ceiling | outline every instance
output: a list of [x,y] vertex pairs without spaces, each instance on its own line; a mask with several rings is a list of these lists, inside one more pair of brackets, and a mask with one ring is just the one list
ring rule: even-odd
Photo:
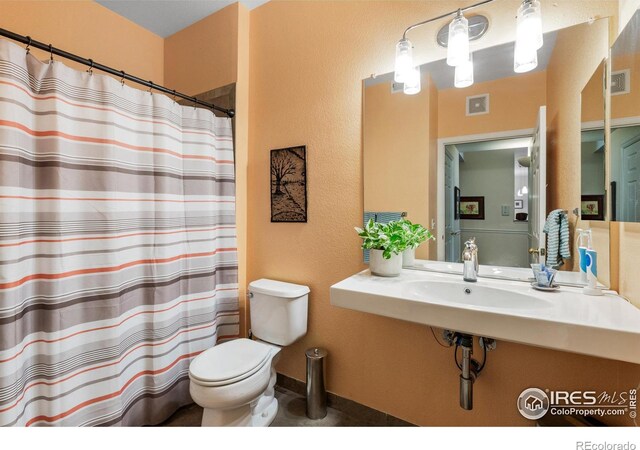
[[[169,36],[218,11],[236,2],[238,0],[94,0],[98,3],[154,33],[164,38]],[[250,9],[256,8],[269,0],[239,0]]]

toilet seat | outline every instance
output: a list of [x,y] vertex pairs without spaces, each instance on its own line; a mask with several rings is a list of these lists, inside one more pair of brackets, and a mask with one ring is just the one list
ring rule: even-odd
[[245,379],[259,371],[270,359],[272,352],[271,346],[247,339],[237,339],[216,346],[203,352],[194,359],[190,365],[189,374],[192,381],[202,386],[223,386],[235,383]]

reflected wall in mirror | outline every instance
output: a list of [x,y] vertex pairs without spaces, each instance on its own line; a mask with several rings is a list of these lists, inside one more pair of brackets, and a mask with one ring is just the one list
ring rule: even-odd
[[611,80],[610,84],[611,104],[610,187],[611,214],[612,220],[627,222],[640,222],[640,11],[637,11],[615,42],[611,50]]
[[[580,93],[606,54],[608,38],[608,20],[599,20],[544,34],[544,46],[538,51],[538,67],[531,72],[519,74],[513,71],[514,42],[474,51],[474,84],[462,89],[454,87],[454,69],[443,60],[420,65],[422,90],[416,95],[404,95],[402,84],[394,83],[392,73],[369,78],[363,82],[364,212],[407,212],[409,219],[434,229],[437,240],[418,249],[417,258],[424,259],[459,262],[463,242],[470,237],[477,237],[480,264],[525,268],[539,259],[546,242],[542,231],[548,212],[546,146],[549,139],[560,152],[576,152],[575,162],[580,165]],[[574,176],[577,166],[567,168],[549,167],[553,171],[564,170],[548,190],[558,198],[556,190],[580,193],[579,178]],[[484,219],[476,218],[457,210],[456,193],[459,189],[462,207],[476,208],[474,204],[464,203],[465,197],[481,197],[484,208]],[[593,52],[593,41],[601,42],[602,52]],[[577,64],[566,64],[570,58],[581,58]],[[570,209],[579,207],[579,195]],[[577,219],[569,213],[573,228]],[[579,66],[580,73],[577,77],[574,68]]]
[[604,125],[605,107],[604,100],[605,60],[598,67],[582,92],[581,97],[581,194],[580,216],[584,220],[605,220],[606,216],[606,178],[605,155],[606,151]]

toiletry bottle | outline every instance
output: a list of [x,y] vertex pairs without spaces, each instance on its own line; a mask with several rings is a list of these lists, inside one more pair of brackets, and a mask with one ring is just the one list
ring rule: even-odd
[[588,262],[587,251],[591,249],[591,230],[577,229],[577,241],[579,253],[580,278],[583,283],[587,283],[588,279],[587,272],[587,266]]

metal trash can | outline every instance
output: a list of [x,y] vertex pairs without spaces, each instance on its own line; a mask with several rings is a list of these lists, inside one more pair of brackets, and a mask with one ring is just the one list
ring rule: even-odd
[[328,352],[321,348],[311,348],[305,351],[306,357],[306,414],[309,419],[321,419],[325,417],[327,413],[327,396],[324,383],[324,362]]

